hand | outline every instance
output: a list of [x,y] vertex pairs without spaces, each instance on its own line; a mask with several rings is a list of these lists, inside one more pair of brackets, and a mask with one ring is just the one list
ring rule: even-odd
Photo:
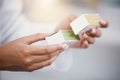
[[[71,47],[78,48],[88,48],[89,46],[89,44],[93,44],[95,42],[95,38],[100,37],[101,36],[101,32],[99,28],[96,28],[94,27],[89,30],[90,31],[84,32],[80,32],[79,35],[80,41],[77,42],[73,44],[71,44]],[[55,31],[62,30],[66,30],[71,29],[70,23],[77,18],[77,16],[73,14],[70,15],[59,24],[59,25],[55,30]],[[105,28],[108,27],[108,22],[104,20],[101,20],[100,22],[101,28]]]
[[63,44],[49,45],[43,45],[35,46],[31,45],[31,44],[40,40],[44,40],[44,38],[48,35],[44,34],[33,34],[35,35],[28,36],[15,40],[4,45],[0,47],[0,70],[4,70],[17,71],[31,71],[42,68],[43,67],[50,65],[58,54],[62,51],[63,51],[65,46],[61,45]]

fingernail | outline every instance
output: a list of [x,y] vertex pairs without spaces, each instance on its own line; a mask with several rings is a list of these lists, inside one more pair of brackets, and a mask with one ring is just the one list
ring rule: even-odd
[[84,38],[88,38],[88,35],[84,33],[83,36]]
[[95,28],[92,28],[92,33],[96,33],[96,32]]
[[56,56],[52,58],[51,57],[51,61],[54,61],[55,60],[57,56]]
[[88,42],[86,41],[83,43],[88,44]]
[[103,24],[106,24],[106,21],[105,20],[101,20],[102,25]]
[[86,41],[85,40],[84,45],[85,43],[84,48],[88,48],[88,42]]
[[66,44],[64,44],[62,45],[63,49],[68,49],[70,47]]

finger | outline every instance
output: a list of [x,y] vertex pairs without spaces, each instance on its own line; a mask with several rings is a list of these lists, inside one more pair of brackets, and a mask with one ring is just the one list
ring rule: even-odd
[[31,57],[32,61],[32,63],[38,63],[44,61],[49,60],[56,56],[57,56],[63,51],[59,50],[57,51],[56,51],[52,53],[44,55],[40,55],[34,56]]
[[79,36],[80,41],[83,41],[85,39],[84,36],[85,33],[84,32],[80,32],[78,36]]
[[31,65],[28,67],[27,68],[28,71],[32,71],[43,68],[44,67],[48,66],[52,64],[53,60],[48,60],[41,62],[33,64],[34,65]]
[[90,36],[89,36],[85,39],[87,40],[89,44],[93,44],[95,42],[95,38],[94,38]]
[[91,36],[96,37],[100,37],[102,33],[101,32],[99,28],[92,28],[91,33],[90,31]]
[[93,44],[95,42],[95,38],[87,35],[85,32],[83,35],[84,40],[83,43],[86,39],[87,40],[89,44]]
[[59,54],[63,51],[59,50],[54,52],[50,54],[49,53],[50,58],[52,58],[59,55]]
[[72,48],[88,48],[89,46],[88,41],[86,40],[82,41],[84,42],[79,41],[74,44],[71,45]]
[[93,28],[92,28],[88,31],[85,33],[89,36],[94,37],[100,37],[102,33],[101,32],[99,28],[95,27]]
[[29,44],[29,45],[40,40],[44,40],[46,36],[50,35],[48,34],[42,33],[38,33],[36,34],[35,34],[21,38],[21,40],[25,43]]
[[70,45],[71,48],[80,48],[81,46],[81,42],[79,41],[75,43]]
[[83,48],[88,48],[89,46],[89,45],[87,40],[85,40],[81,46]]
[[61,22],[60,22],[59,26],[55,29],[55,31],[62,30],[66,30],[71,29],[70,24],[71,22],[77,18],[77,16],[73,14],[70,14],[70,15]]
[[40,46],[32,46],[30,47],[31,51],[31,54],[34,55],[42,55],[54,52],[59,50],[63,51],[66,47],[68,45],[64,44],[56,44],[54,45],[46,45],[42,46],[44,45]]
[[101,26],[99,27],[103,28],[107,28],[109,24],[108,21],[104,20],[101,20],[100,23]]
[[71,22],[77,18],[78,16],[74,14],[70,14],[68,18],[69,18],[70,22]]
[[82,44],[85,39],[86,38],[85,33],[81,32],[79,34],[80,41],[78,41],[75,43],[70,45],[70,47],[75,48],[80,48]]

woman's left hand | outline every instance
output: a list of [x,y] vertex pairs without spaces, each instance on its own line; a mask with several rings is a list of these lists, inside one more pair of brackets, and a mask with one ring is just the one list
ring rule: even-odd
[[[95,38],[97,38],[101,36],[101,32],[100,28],[92,27],[94,28],[92,28],[86,32],[80,32],[79,35],[80,41],[79,41],[75,43],[70,45],[70,47],[77,48],[88,48],[91,43],[92,45],[95,41]],[[60,23],[60,24],[55,30],[55,31],[62,30],[66,30],[71,29],[70,23],[77,18],[77,16],[72,14],[70,15]],[[100,22],[101,28],[107,28],[108,26],[108,21],[104,20],[101,20]]]

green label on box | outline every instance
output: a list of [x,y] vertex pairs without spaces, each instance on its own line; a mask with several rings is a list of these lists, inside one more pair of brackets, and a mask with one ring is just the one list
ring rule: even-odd
[[61,31],[65,40],[79,40],[79,37],[78,36],[74,34],[72,30],[63,30]]

